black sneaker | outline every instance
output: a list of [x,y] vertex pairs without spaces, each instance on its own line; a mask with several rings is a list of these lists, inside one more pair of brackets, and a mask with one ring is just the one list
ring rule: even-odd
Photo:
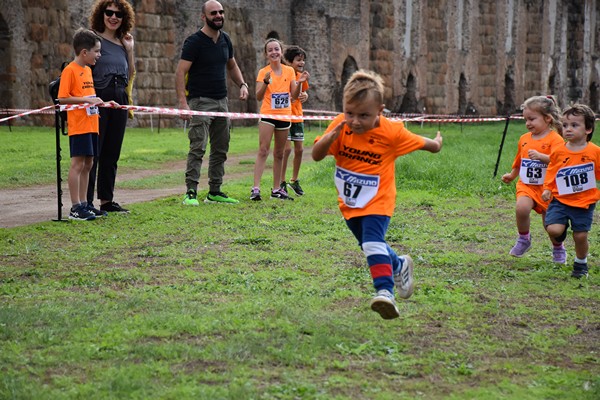
[[253,187],[251,190],[250,200],[256,201],[260,201],[262,200],[261,198],[260,189],[257,187]]
[[285,194],[289,196],[287,189],[288,183],[287,185],[286,181],[282,181],[280,184],[280,185],[279,189],[285,193]]
[[290,200],[294,200],[293,198],[289,197],[287,193],[279,188],[271,191],[271,199]]
[[584,277],[588,278],[588,268],[587,263],[584,263],[574,262],[573,266],[573,270],[571,274],[571,277],[579,279]]
[[88,210],[94,214],[97,218],[108,216],[108,212],[100,210],[94,207],[93,203],[88,203],[87,206],[87,210]]
[[100,210],[108,212],[125,213],[129,213],[129,210],[126,209],[122,207],[117,203],[113,201],[102,204],[101,203]]
[[76,205],[78,206],[74,206],[70,209],[69,218],[69,219],[81,221],[88,221],[93,220],[97,217],[91,212],[87,208],[80,205]]
[[289,183],[288,185],[294,192],[297,196],[300,196],[304,195],[304,192],[299,183],[299,180],[295,180],[295,181]]

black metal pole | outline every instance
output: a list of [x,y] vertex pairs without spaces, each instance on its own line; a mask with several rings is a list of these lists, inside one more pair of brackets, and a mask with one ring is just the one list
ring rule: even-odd
[[495,178],[497,175],[497,173],[501,156],[502,151],[509,124],[510,120],[510,113],[506,118],[506,122],[505,126],[500,145],[496,164],[493,176]]
[[61,155],[60,138],[61,134],[60,123],[60,106],[56,104],[55,109],[55,124],[56,146],[56,166],[57,188],[57,219],[52,221],[67,221],[62,219],[62,191],[61,166],[60,167],[61,160]]

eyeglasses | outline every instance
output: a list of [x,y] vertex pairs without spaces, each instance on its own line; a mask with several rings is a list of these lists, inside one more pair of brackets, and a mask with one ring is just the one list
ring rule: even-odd
[[113,15],[117,16],[115,17],[121,19],[124,17],[124,13],[120,11],[115,11],[107,9],[105,11],[104,9],[104,14],[108,17],[112,17]]
[[214,10],[216,11],[211,11],[210,14],[212,16],[216,16],[217,14],[224,15],[224,10]]

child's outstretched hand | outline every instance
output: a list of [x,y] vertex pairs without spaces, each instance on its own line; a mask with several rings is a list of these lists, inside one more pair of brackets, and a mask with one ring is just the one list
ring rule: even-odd
[[532,149],[528,151],[528,155],[530,159],[535,160],[540,160],[540,155],[543,154],[535,150]]
[[552,192],[550,190],[546,189],[547,190],[544,190],[541,196],[542,200],[546,202],[548,202],[550,200],[552,196]]
[[339,136],[341,132],[342,128],[346,122],[342,121],[330,131],[322,137],[314,144],[312,152],[312,157],[314,161],[319,161],[326,157],[329,149],[332,144]]
[[297,82],[301,83],[309,80],[310,75],[307,71],[303,71],[298,78]]
[[111,106],[112,108],[116,108],[120,107],[120,104],[113,100],[109,100],[111,101],[103,102],[101,101],[102,104]]
[[514,180],[514,176],[513,178],[512,173],[507,173],[503,175],[502,174],[501,180],[505,183],[507,184],[513,181]]
[[269,71],[267,71],[263,79],[263,82],[268,85],[269,84],[272,82],[271,77],[271,72]]
[[298,97],[298,101],[299,99],[301,103],[304,103],[308,98],[308,93],[304,91],[300,93]]
[[440,151],[442,147],[443,143],[443,139],[440,131],[438,131],[435,138],[433,139],[425,138],[425,144],[422,149],[433,153],[436,153]]

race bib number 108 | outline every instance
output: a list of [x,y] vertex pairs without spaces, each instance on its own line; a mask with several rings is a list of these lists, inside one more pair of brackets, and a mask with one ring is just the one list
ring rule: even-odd
[[565,195],[577,193],[596,188],[595,169],[594,163],[584,164],[562,168],[557,172],[556,179],[557,188],[560,195]]

